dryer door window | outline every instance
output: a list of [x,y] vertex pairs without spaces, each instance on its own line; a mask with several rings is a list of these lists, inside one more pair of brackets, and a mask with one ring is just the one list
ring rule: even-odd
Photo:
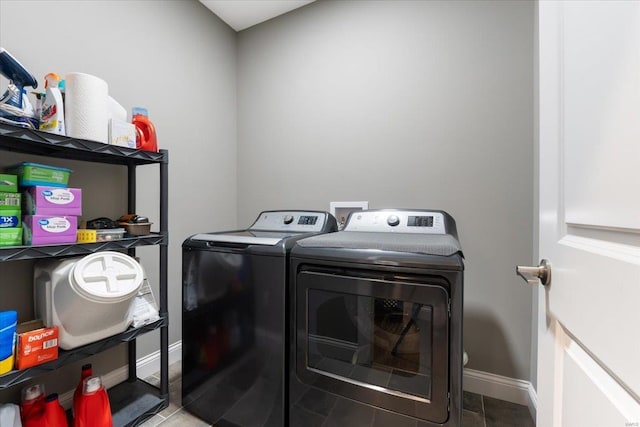
[[442,422],[447,420],[448,366],[448,295],[444,287],[430,284],[346,276],[304,271],[297,276],[297,344],[296,372],[303,382],[340,395],[411,416]]

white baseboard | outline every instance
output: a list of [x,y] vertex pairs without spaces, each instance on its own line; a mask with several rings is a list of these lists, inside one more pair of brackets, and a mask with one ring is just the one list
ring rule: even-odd
[[[139,378],[144,378],[154,374],[160,370],[160,352],[159,350],[137,360],[137,374]],[[170,365],[181,360],[182,354],[181,348],[182,344],[180,340],[168,346],[169,358],[168,364]]]
[[533,420],[534,424],[537,423],[537,393],[532,384],[530,382],[529,384],[528,390],[529,394],[529,398],[528,405],[529,411]]
[[502,400],[518,404],[527,406],[534,420],[536,419],[537,399],[536,392],[529,381],[521,380],[476,370],[465,368],[463,374],[463,388],[467,391]]

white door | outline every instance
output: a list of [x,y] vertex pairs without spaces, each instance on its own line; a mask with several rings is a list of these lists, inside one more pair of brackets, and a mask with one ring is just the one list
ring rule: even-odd
[[612,1],[540,1],[538,5],[539,76],[539,173],[540,257],[548,259],[552,266],[550,286],[539,286],[538,355],[538,408],[537,425],[541,427],[613,427],[640,426],[640,2],[632,0]]

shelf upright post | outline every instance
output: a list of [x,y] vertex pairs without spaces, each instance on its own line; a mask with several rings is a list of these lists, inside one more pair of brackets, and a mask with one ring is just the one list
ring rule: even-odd
[[134,163],[130,163],[127,165],[128,173],[128,203],[127,205],[128,209],[128,213],[135,213],[136,205],[136,166]]
[[[136,164],[132,162],[127,164],[128,178],[128,198],[127,207],[128,209],[127,213],[136,213]],[[136,340],[132,340],[128,342],[128,381],[133,382],[137,381],[137,373],[136,360],[137,362]],[[135,248],[131,248],[127,250],[130,256],[135,257],[136,253]]]
[[168,348],[169,344],[168,329],[168,291],[167,287],[168,281],[168,189],[168,150],[160,150],[163,155],[163,160],[160,164],[160,232],[164,237],[163,241],[160,245],[160,281],[159,292],[160,306],[159,304],[160,317],[166,319],[165,325],[160,328],[161,384],[160,395],[167,400],[169,395],[168,364]]

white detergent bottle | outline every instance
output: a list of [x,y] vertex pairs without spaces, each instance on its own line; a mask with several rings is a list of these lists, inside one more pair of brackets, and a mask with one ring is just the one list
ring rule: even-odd
[[39,129],[48,132],[63,135],[65,135],[64,114],[63,98],[60,90],[58,86],[62,78],[55,73],[50,73],[45,76],[45,83],[46,93],[44,101],[42,105],[40,120]]

